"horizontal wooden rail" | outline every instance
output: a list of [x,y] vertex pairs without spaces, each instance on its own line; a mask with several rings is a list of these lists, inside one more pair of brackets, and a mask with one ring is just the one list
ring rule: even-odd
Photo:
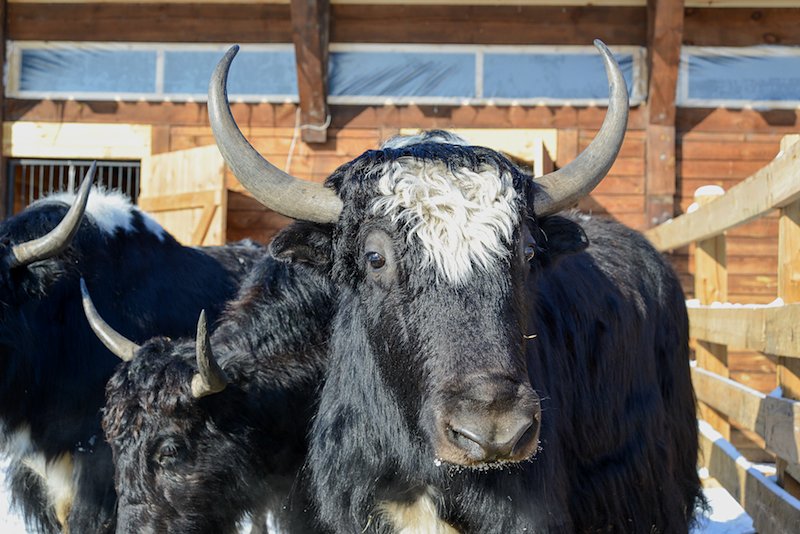
[[199,245],[203,244],[208,233],[216,212],[223,202],[223,192],[219,190],[206,190],[138,198],[138,204],[141,209],[154,213],[202,208],[200,218],[197,222],[192,234],[190,243]]
[[208,190],[206,191],[197,191],[149,197],[139,197],[137,202],[140,208],[146,211],[155,212],[200,208],[217,205],[221,203],[221,192],[217,190]]
[[731,380],[697,367],[692,367],[692,379],[697,399],[705,403],[734,421],[740,426],[756,433],[764,439],[767,449],[791,464],[800,463],[800,402],[778,397],[767,396],[757,391]]
[[658,250],[663,251],[671,250],[720,234],[725,231],[750,221],[774,209],[783,207],[800,198],[800,178],[798,178],[798,160],[800,160],[800,143],[795,143],[786,147],[782,154],[750,177],[731,188],[728,192],[693,212],[687,213],[647,231],[645,235]]
[[797,526],[800,519],[800,501],[785,491],[757,470],[727,441],[706,422],[700,420],[700,443],[702,463],[708,468],[710,474],[735,498],[740,502],[753,521],[755,529],[761,534],[793,534],[797,532]]
[[736,348],[753,350],[786,357],[800,358],[800,304],[790,304],[781,306],[749,308],[745,307],[727,308],[704,306],[688,307],[690,326],[690,335],[695,338]]

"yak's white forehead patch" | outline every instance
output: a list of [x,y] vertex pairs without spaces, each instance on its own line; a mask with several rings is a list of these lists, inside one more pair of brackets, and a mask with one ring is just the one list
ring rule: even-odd
[[[86,214],[91,218],[103,233],[112,235],[119,229],[130,234],[134,231],[133,224],[133,213],[138,212],[141,216],[146,229],[160,240],[164,239],[166,232],[154,219],[131,204],[130,200],[120,192],[114,190],[110,191],[103,188],[94,187],[90,193],[87,204]],[[53,202],[65,203],[70,205],[74,202],[75,193],[64,193],[50,195],[33,203],[31,207]]]
[[461,137],[455,134],[446,131],[438,130],[424,132],[414,135],[401,135],[393,137],[384,142],[381,147],[383,149],[397,149],[421,143],[441,143],[454,145],[467,146],[469,143]]
[[381,196],[374,201],[372,208],[374,213],[391,217],[406,226],[409,240],[417,239],[424,248],[426,259],[450,282],[461,282],[471,274],[476,266],[487,267],[497,258],[506,257],[518,218],[515,191],[510,173],[501,173],[498,168],[488,165],[476,172],[465,168],[451,170],[444,163],[419,160],[412,158],[401,158],[387,164],[380,170],[379,189]]

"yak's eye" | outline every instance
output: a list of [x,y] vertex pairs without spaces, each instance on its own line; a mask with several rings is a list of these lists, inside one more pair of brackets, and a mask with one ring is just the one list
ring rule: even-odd
[[181,447],[175,440],[165,440],[160,446],[155,456],[155,460],[162,465],[168,464],[178,458],[181,453]]
[[374,270],[378,270],[384,267],[386,261],[384,257],[377,252],[371,251],[366,253],[365,257],[370,267]]
[[524,248],[523,251],[526,261],[529,262],[534,258],[536,250],[535,243],[527,243]]

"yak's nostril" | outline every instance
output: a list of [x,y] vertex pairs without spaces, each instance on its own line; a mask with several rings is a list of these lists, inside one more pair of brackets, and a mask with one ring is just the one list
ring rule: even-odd
[[476,432],[458,425],[454,426],[451,424],[448,428],[448,436],[453,443],[455,445],[464,451],[472,458],[476,460],[482,460],[486,455],[486,442]]
[[493,420],[474,420],[469,423],[452,421],[448,426],[448,437],[452,443],[467,454],[472,460],[481,462],[503,460],[511,460],[528,449],[531,440],[535,440],[538,434],[538,424],[532,416],[521,416],[513,419],[500,427]]

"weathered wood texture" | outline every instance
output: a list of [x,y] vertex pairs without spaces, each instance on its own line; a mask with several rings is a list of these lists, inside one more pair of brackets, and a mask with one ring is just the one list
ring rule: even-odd
[[138,201],[141,208],[153,214],[154,218],[181,242],[190,245],[220,245],[226,241],[227,191],[225,184],[225,163],[215,145],[165,153],[147,158],[142,165],[141,192]]
[[[579,128],[598,131],[605,115],[605,108],[595,107],[582,108],[570,106],[549,107],[545,106],[526,107],[516,106],[445,106],[441,105],[365,106],[336,105],[332,107],[332,128],[447,128]],[[208,124],[206,105],[200,103],[88,101],[63,101],[6,99],[6,120],[33,120],[59,122],[117,122],[134,124],[204,126]],[[263,127],[294,127],[296,106],[290,104],[263,104],[233,103],[230,108],[239,124]],[[628,124],[629,130],[644,129],[646,118],[641,107],[631,109]]]
[[[728,297],[728,286],[726,240],[725,235],[717,235],[697,242],[694,255],[694,294],[701,304],[707,305],[715,301],[726,302]],[[695,344],[695,356],[697,365],[722,377],[729,377],[727,343],[716,343],[700,337]],[[698,408],[700,417],[711,424],[726,439],[731,440],[731,428],[727,417],[711,406],[701,402]],[[716,199],[712,195],[695,195],[695,202],[701,206],[710,204]]]
[[[293,133],[293,129],[251,128],[243,131],[254,147],[274,164],[300,178],[321,182],[340,165],[354,158],[369,148],[373,148],[396,132],[377,129],[366,129],[330,130],[326,143],[308,144],[298,140],[291,158],[291,167],[286,167]],[[250,196],[232,174],[228,171],[225,178],[229,194],[227,236],[228,241],[250,238],[267,243],[277,231],[290,222],[290,220],[267,209]],[[173,129],[171,144],[174,149],[214,142],[209,128],[184,127]]]
[[[601,38],[608,44],[645,44],[645,9],[641,7],[451,6],[425,5],[332,5],[331,41],[336,42],[530,44],[590,44],[593,38]],[[10,4],[11,39],[194,42],[292,42],[289,23],[290,11],[288,4],[198,4],[163,4],[142,6],[137,4]]]
[[328,0],[291,0],[291,16],[297,73],[298,92],[300,103],[300,119],[302,140],[308,143],[323,143],[326,139],[329,114],[327,101],[329,28],[330,22],[330,5]]
[[782,306],[753,308],[743,307],[722,308],[706,307],[689,307],[689,313],[692,337],[703,339],[713,343],[726,344],[736,348],[746,349],[795,358],[800,358],[800,304],[790,304]]
[[[607,176],[589,197],[582,199],[579,204],[580,209],[594,215],[609,216],[640,230],[646,228],[644,175],[646,134],[644,130],[628,130],[618,157]],[[596,134],[594,129],[580,129],[578,133],[578,151],[563,158],[559,157],[559,166],[567,163],[588,146]]]
[[692,368],[692,380],[698,400],[711,406],[740,426],[755,433],[763,439],[766,447],[777,455],[796,464],[800,458],[800,402],[765,395],[736,382],[700,368]]
[[[800,199],[782,207],[779,213],[778,285],[778,296],[788,303],[800,303]],[[779,356],[777,369],[778,383],[785,397],[800,400],[800,361]],[[800,497],[800,478],[787,468],[793,464],[797,466],[798,458],[784,458],[778,462],[778,475],[781,486],[796,497]],[[792,149],[784,142],[784,150]],[[795,140],[794,146],[800,146]]]
[[[0,70],[5,71],[7,30],[8,8],[7,0],[0,0]],[[0,153],[0,220],[4,220],[7,215],[7,204],[5,200],[8,194],[7,173],[7,159]],[[5,76],[3,76],[2,89],[0,92],[0,124],[4,121],[5,98]],[[4,138],[3,132],[0,128],[0,146],[2,146]]]
[[[646,8],[611,6],[551,6],[357,5],[333,4],[332,9],[331,42],[450,43],[493,44],[589,44],[593,38],[600,38],[608,44],[646,44]],[[264,42],[291,42],[289,5],[263,3],[165,3],[161,4],[113,3],[10,3],[9,8],[9,39],[68,40],[255,43]],[[730,9],[686,8],[684,44],[741,46],[763,44],[800,44],[800,35],[796,30],[800,22],[800,10],[783,8],[750,8]]]
[[684,246],[690,242],[707,238],[713,236],[757,218],[773,209],[787,206],[800,198],[800,182],[791,170],[800,164],[800,143],[791,146],[780,156],[745,180],[730,189],[727,194],[695,212],[685,214],[669,223],[648,232],[648,238],[661,250],[670,250]]
[[700,439],[701,461],[708,468],[711,475],[740,502],[753,520],[754,526],[759,533],[770,534],[795,534],[800,514],[800,501],[790,495],[751,466],[744,458],[740,457],[728,442],[706,424],[700,424]]
[[23,40],[112,41],[155,42],[197,42],[248,43],[291,42],[289,5],[261,4],[157,4],[153,5],[127,4],[59,4],[9,4],[9,38]]
[[800,18],[800,10],[789,8],[754,8],[714,9],[688,8],[685,12],[685,20],[684,43],[688,45],[707,46],[748,46],[769,44],[800,45],[800,34],[797,29]]
[[683,0],[648,0],[647,6],[648,20],[648,37],[647,52],[649,80],[647,105],[648,115],[645,183],[646,193],[646,222],[649,227],[659,224],[675,215],[676,172],[675,99],[680,61],[684,14]]

